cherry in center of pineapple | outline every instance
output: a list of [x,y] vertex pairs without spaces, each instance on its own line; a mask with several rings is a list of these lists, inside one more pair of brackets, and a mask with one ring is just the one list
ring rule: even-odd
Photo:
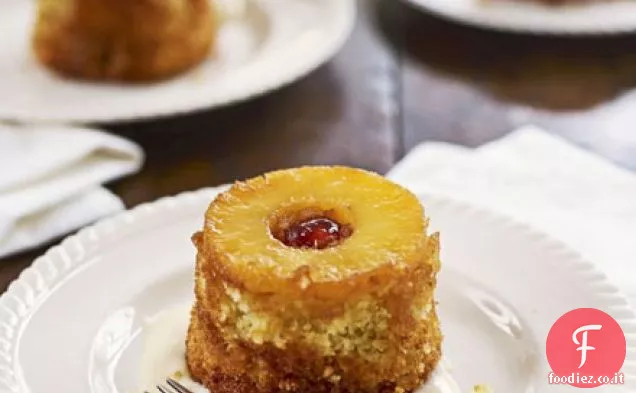
[[283,243],[288,246],[298,248],[304,248],[323,249],[337,245],[346,238],[351,235],[351,230],[348,226],[339,224],[338,222],[326,217],[317,217],[296,223],[291,226],[284,231],[284,236]]

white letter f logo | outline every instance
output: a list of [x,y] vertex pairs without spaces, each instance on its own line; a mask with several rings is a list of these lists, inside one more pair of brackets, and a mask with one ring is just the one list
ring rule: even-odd
[[[602,326],[600,325],[587,325],[579,328],[575,330],[572,336],[572,339],[574,343],[581,346],[577,348],[577,351],[581,351],[581,362],[578,368],[581,368],[586,362],[586,356],[588,350],[595,350],[595,348],[587,345],[588,341],[588,331],[593,330],[601,330]],[[582,332],[582,339],[580,343],[578,340],[577,335]]]

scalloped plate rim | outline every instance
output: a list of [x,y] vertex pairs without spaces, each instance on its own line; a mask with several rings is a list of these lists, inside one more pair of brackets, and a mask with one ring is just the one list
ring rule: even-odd
[[[173,196],[163,197],[151,202],[147,202],[113,216],[101,220],[69,236],[40,256],[11,283],[6,292],[0,296],[0,386],[17,393],[25,393],[30,391],[22,385],[21,366],[12,358],[19,344],[22,329],[43,302],[78,271],[90,265],[90,259],[69,256],[74,254],[73,246],[81,251],[109,241],[108,236],[123,226],[131,225],[146,216],[179,209],[198,202],[204,198],[208,200],[229,187],[229,184],[181,193]],[[636,346],[630,338],[636,339],[636,315],[629,305],[628,300],[597,266],[583,257],[564,243],[538,230],[527,224],[484,207],[439,193],[426,191],[416,193],[420,199],[432,200],[439,205],[450,205],[454,210],[486,216],[490,220],[518,231],[525,236],[546,244],[553,252],[557,252],[565,258],[571,266],[577,266],[583,271],[593,273],[594,281],[602,284],[603,289],[593,293],[604,296],[604,302],[616,312],[620,311],[623,316],[615,319],[624,327],[628,342],[627,353],[636,353]],[[36,301],[28,299],[31,295],[24,296],[20,291],[26,288],[31,291],[33,277],[41,278],[46,275],[46,268],[61,258],[55,254],[65,255],[68,260],[62,274],[48,278],[52,286],[44,288]],[[7,313],[16,320],[8,323],[5,317]],[[593,279],[579,274],[586,283]],[[632,378],[636,376],[626,372],[627,377]],[[12,381],[8,381],[7,374],[11,374]]]

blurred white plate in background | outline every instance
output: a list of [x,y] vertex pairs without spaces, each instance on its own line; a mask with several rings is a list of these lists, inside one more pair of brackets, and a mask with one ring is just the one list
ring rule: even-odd
[[354,0],[244,0],[222,0],[220,5],[236,14],[222,25],[216,53],[196,69],[171,80],[151,85],[134,85],[90,83],[59,78],[43,68],[31,53],[30,38],[36,10],[35,1],[4,0],[0,14],[0,52],[0,120],[13,120],[23,122],[72,122],[77,123],[118,121],[163,116],[221,106],[256,96],[290,83],[307,74],[334,56],[349,36],[354,24],[356,12]]
[[574,5],[562,6],[552,6],[530,0],[405,0],[409,3],[442,17],[463,23],[492,29],[533,33],[567,35],[583,35],[624,33],[636,31],[636,1],[626,0],[591,0]]

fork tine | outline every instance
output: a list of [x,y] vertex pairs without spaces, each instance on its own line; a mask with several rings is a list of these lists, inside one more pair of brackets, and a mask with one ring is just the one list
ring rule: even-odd
[[169,377],[166,381],[169,385],[179,393],[194,393],[188,389],[184,386],[175,380]]
[[164,387],[160,385],[157,385],[157,389],[162,393],[174,393],[170,391]]

